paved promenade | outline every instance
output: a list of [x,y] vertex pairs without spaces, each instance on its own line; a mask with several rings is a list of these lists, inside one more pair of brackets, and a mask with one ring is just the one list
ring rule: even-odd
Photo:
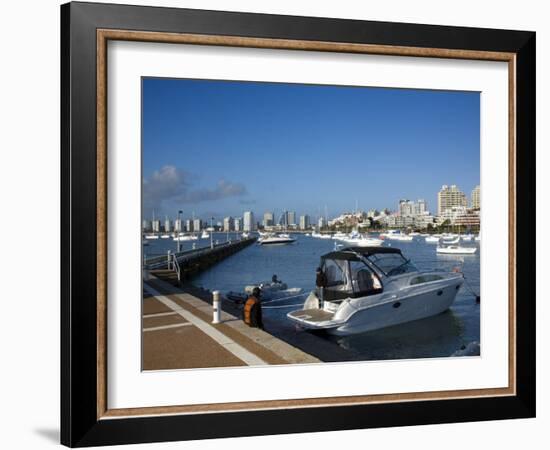
[[161,280],[152,277],[143,283],[144,290],[142,327],[143,333],[143,370],[149,370],[249,366],[290,364],[299,363],[318,363],[320,360],[259,329],[248,327],[241,319],[222,311],[222,324],[212,324],[212,305]]

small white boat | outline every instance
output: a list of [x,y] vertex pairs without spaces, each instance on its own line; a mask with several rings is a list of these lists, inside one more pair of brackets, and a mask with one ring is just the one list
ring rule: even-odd
[[330,239],[333,237],[329,234],[315,233],[315,232],[310,235],[313,237],[323,239]]
[[194,235],[183,235],[183,234],[173,238],[174,241],[178,241],[182,242],[183,241],[187,241],[198,240],[198,237]]
[[458,235],[457,237],[451,238],[443,238],[442,237],[441,242],[443,245],[447,245],[458,244],[460,240],[460,238]]
[[264,236],[259,239],[258,242],[261,245],[279,245],[290,244],[296,241],[291,237],[287,234],[271,234],[273,235]]
[[200,239],[207,239],[211,236],[210,235],[207,231],[203,231],[200,237],[202,238]]
[[159,237],[162,239],[169,239],[170,237],[170,235],[168,234],[164,234]]
[[324,254],[321,258],[321,265],[317,277],[318,288],[310,293],[301,309],[290,312],[286,315],[291,321],[308,330],[325,330],[331,334],[342,335],[366,332],[436,315],[445,311],[451,306],[464,280],[463,274],[459,272],[420,271],[396,248],[381,247],[367,248],[350,247]]
[[159,238],[159,236],[155,234],[148,234],[150,235],[145,235],[145,239],[152,240],[160,239]]
[[477,247],[463,247],[459,245],[454,244],[450,245],[438,246],[435,251],[440,254],[473,254],[477,251]]
[[347,235],[343,238],[337,239],[343,242],[350,246],[369,247],[374,247],[381,246],[384,241],[380,239],[369,237],[359,234],[356,230],[349,235]]
[[434,236],[429,236],[425,237],[425,242],[428,243],[438,243],[440,239],[440,236],[438,235],[432,235]]
[[279,280],[278,281],[275,275],[271,282],[266,281],[251,285],[245,286],[244,292],[228,292],[225,296],[229,299],[236,302],[244,302],[253,292],[256,287],[260,289],[261,293],[261,298],[263,301],[275,299],[282,299],[286,297],[292,297],[297,296],[302,292],[302,288],[288,288],[287,284]]
[[413,236],[405,234],[400,231],[394,230],[389,230],[386,232],[379,235],[385,239],[403,241],[411,241],[413,240]]
[[468,242],[472,240],[474,236],[471,234],[464,234],[466,235],[461,235],[460,237],[462,241],[468,241]]
[[377,247],[382,245],[384,241],[381,239],[365,237],[358,237],[360,238],[355,238],[342,241],[349,245],[357,246],[362,247]]
[[241,237],[246,239],[247,238],[250,236],[248,232],[243,232],[241,235]]

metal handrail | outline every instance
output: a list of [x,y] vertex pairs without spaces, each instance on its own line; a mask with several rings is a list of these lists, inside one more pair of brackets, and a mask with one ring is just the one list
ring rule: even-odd
[[173,268],[176,272],[178,280],[178,282],[181,282],[181,269],[176,254],[171,254],[172,258],[172,266]]

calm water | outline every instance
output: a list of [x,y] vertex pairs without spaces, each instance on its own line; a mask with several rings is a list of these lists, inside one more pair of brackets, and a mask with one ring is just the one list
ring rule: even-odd
[[[480,342],[480,305],[476,303],[474,296],[464,283],[450,310],[437,316],[376,331],[343,337],[321,334],[321,338],[329,340],[352,353],[355,360],[371,360],[436,357],[446,357],[473,341]],[[294,244],[279,246],[262,246],[254,244],[223,261],[196,277],[193,284],[212,290],[241,292],[246,285],[268,280],[275,274],[290,287],[301,287],[306,293],[314,288],[316,268],[319,264],[320,256],[333,250],[335,241],[321,239],[300,235],[293,235],[297,240]],[[479,293],[480,267],[479,249],[475,255],[436,255],[436,244],[426,244],[423,237],[417,237],[411,242],[387,241],[384,245],[396,246],[421,269],[439,268],[449,270],[463,260],[463,270],[468,283],[475,293]],[[303,303],[304,296],[263,305],[264,315],[271,328],[276,327],[281,331],[293,331],[296,327],[286,319],[286,313],[299,307],[286,307]],[[170,239],[153,241],[143,249],[147,255],[165,253],[169,248],[174,252],[177,244]],[[209,245],[210,239],[182,243],[185,249],[192,248],[193,242],[198,247]],[[217,233],[213,239],[223,243],[227,237],[225,233]],[[480,246],[476,241],[464,243],[465,246]],[[229,236],[235,240],[235,233]]]

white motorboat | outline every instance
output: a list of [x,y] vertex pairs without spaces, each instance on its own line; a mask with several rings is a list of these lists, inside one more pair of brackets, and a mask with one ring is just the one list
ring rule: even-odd
[[164,234],[159,237],[162,239],[169,239],[170,237],[170,235],[168,234]]
[[330,239],[333,237],[329,234],[315,233],[315,232],[310,235],[313,237],[323,239]]
[[370,247],[376,247],[382,245],[384,241],[381,239],[373,238],[362,235],[358,233],[351,233],[350,235],[340,239],[339,240],[345,243],[349,246]]
[[473,254],[477,251],[477,247],[463,247],[459,245],[453,244],[449,245],[441,245],[436,248],[436,252],[442,254]]
[[249,237],[251,235],[247,232],[243,232],[241,235],[241,237],[245,239]]
[[189,235],[181,234],[173,238],[174,241],[178,241],[182,242],[183,241],[187,241],[198,240],[198,237],[194,235]]
[[155,234],[147,234],[149,235],[145,235],[145,239],[152,240],[160,239],[159,238],[159,236]]
[[460,240],[460,237],[458,236],[451,238],[443,238],[442,237],[441,242],[443,245],[447,245],[458,244]]
[[287,234],[273,234],[264,236],[259,239],[258,242],[261,245],[281,245],[293,243],[297,240],[291,237]]
[[454,301],[457,293],[464,280],[463,274],[459,272],[419,271],[397,248],[379,247],[362,248],[356,247],[349,247],[323,255],[317,277],[318,288],[310,293],[301,309],[290,312],[286,315],[290,320],[305,329],[326,331],[333,334],[344,335],[370,331],[436,315],[448,309]]
[[244,292],[228,292],[225,296],[229,299],[236,302],[244,302],[253,292],[253,291],[257,286],[261,292],[261,298],[263,301],[275,299],[280,299],[297,296],[302,292],[302,288],[289,288],[287,284],[277,279],[275,274],[271,282],[266,281],[251,285],[245,286]]
[[461,235],[460,237],[462,241],[466,241],[468,242],[470,241],[475,237],[471,234],[463,234],[465,235]]
[[200,239],[206,239],[210,238],[210,234],[205,230],[206,231],[203,231],[200,237],[202,238]]
[[389,235],[391,236],[386,236],[386,238],[391,240],[406,241],[411,241],[413,240],[413,236],[401,233],[396,233],[394,234]]
[[432,235],[434,236],[429,236],[425,237],[425,242],[428,243],[438,243],[440,240],[440,235]]
[[394,230],[389,230],[386,232],[379,235],[385,239],[403,241],[411,241],[413,240],[413,236],[405,234],[400,231]]

